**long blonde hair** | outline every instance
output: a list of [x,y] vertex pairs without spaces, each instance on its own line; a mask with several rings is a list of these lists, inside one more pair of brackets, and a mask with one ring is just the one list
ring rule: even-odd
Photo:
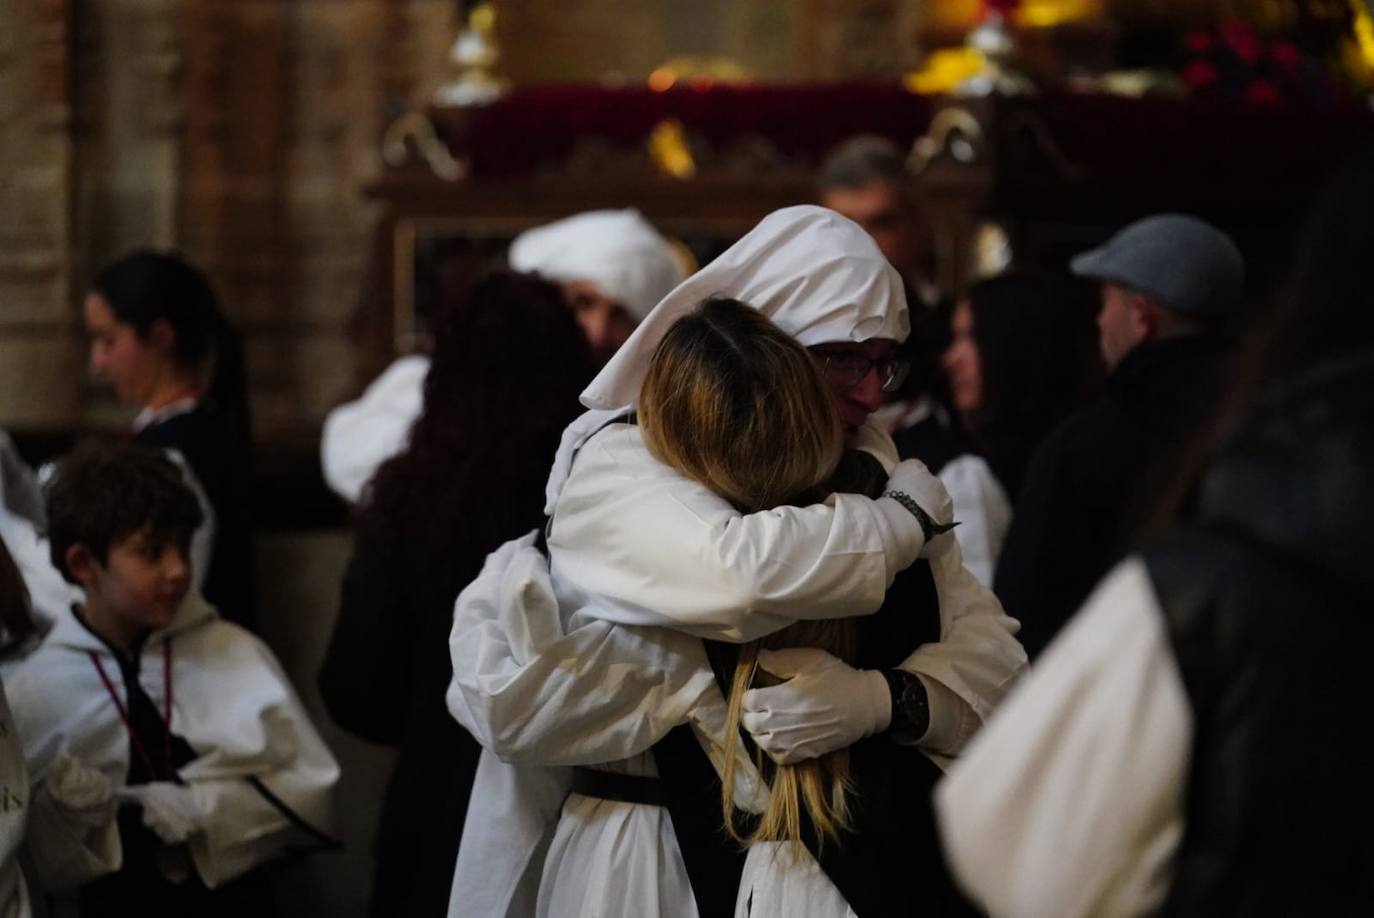
[[[713,297],[672,325],[654,352],[638,399],[638,421],[646,447],[656,458],[712,490],[746,513],[820,496],[819,486],[834,472],[843,451],[843,431],[827,385],[809,352],[757,311],[734,300]],[[722,805],[726,830],[739,842],[786,841],[801,844],[804,813],[822,841],[837,841],[849,824],[848,754],[843,750],[801,764],[780,766],[758,753],[755,763],[771,789],[767,808],[750,831],[738,828],[733,793],[735,757],[727,754],[722,784]],[[756,666],[759,649],[804,646],[821,648],[852,661],[854,634],[850,620],[802,622],[741,648],[729,692],[726,743],[738,735],[744,691],[770,678]]]

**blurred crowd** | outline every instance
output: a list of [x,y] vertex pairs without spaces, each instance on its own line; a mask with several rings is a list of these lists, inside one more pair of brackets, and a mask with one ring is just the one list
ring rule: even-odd
[[[337,726],[398,751],[374,838],[370,914],[484,916],[1265,915],[1362,914],[1369,799],[1355,720],[1370,568],[1361,529],[1374,512],[1366,468],[1372,459],[1374,155],[1356,154],[1315,203],[1283,290],[1253,290],[1242,252],[1224,229],[1186,213],[1145,214],[1063,265],[1013,263],[943,298],[929,273],[930,228],[895,147],[863,136],[836,149],[819,173],[817,203],[780,209],[700,267],[634,209],[585,212],[519,234],[504,259],[435,313],[423,353],[403,355],[324,423],[321,457],[325,480],[351,508],[354,538],[318,687]],[[84,442],[40,475],[0,435],[0,915],[275,914],[270,865],[336,847],[333,811],[339,767],[259,629],[254,550],[251,425],[240,340],[203,273],[177,253],[138,250],[100,270],[82,304],[93,372],[139,414],[120,442]]]

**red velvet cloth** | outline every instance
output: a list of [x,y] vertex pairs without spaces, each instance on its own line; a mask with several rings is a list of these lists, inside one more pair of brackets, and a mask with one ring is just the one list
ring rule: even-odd
[[[622,151],[642,148],[654,127],[667,118],[679,119],[693,138],[704,140],[717,154],[753,137],[763,137],[784,155],[814,164],[832,147],[859,132],[886,136],[905,149],[925,131],[940,98],[913,94],[894,84],[856,83],[821,85],[717,86],[699,90],[681,86],[660,93],[641,87],[616,89],[582,85],[519,87],[489,106],[463,111],[438,111],[436,119],[456,153],[469,159],[475,177],[508,177],[557,170],[580,141],[591,138]],[[1325,173],[1344,152],[1374,137],[1374,115],[1361,108],[1326,110],[1154,98],[1136,99],[1094,94],[1054,92],[1012,104],[1029,106],[1067,161],[1082,168],[1075,176],[1060,176],[1048,163],[1013,169],[1003,156],[999,172],[1002,191],[1012,195],[1107,187],[1144,197],[1168,187],[1173,197],[1250,188],[1259,196]],[[1002,149],[1033,160],[1036,154],[1026,136],[1003,136]]]
[[717,153],[751,137],[764,137],[785,155],[813,162],[838,143],[857,133],[872,133],[888,137],[904,148],[925,131],[933,106],[931,97],[916,95],[890,84],[840,84],[824,85],[715,86],[699,90],[680,86],[659,93],[645,88],[612,89],[578,85],[517,88],[493,104],[469,111],[460,135],[448,137],[456,152],[469,158],[474,176],[508,176],[535,173],[563,162],[580,139],[593,137],[613,147],[629,149],[644,145],[654,127],[667,118],[679,119],[692,137],[704,139]]

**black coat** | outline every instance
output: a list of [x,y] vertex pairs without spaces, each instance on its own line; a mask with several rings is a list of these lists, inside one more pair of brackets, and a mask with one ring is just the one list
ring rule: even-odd
[[385,794],[374,844],[375,871],[370,915],[445,916],[458,849],[481,746],[449,715],[444,698],[453,673],[448,644],[453,605],[462,584],[477,574],[483,557],[453,558],[452,575],[421,581],[412,575],[404,542],[382,525],[364,518],[343,580],[340,612],[318,681],[325,704],[336,723],[353,734],[378,743],[400,747],[395,769]]
[[1033,660],[1079,607],[1100,579],[1127,552],[1129,531],[1145,511],[1149,496],[1167,477],[1170,463],[1211,413],[1224,358],[1220,345],[1203,337],[1180,337],[1136,346],[1113,370],[1102,396],[1054,428],[1032,455],[995,574],[994,590],[1009,615],[1022,622],[1019,638]]
[[205,597],[224,618],[256,631],[257,607],[257,588],[252,505],[252,457],[249,443],[233,423],[211,407],[199,405],[194,409],[153,423],[134,434],[136,444],[176,450],[183,456],[203,490],[215,514],[215,536],[202,590]]
[[1368,822],[1374,811],[1369,745],[1365,730],[1374,582],[1369,533],[1374,504],[1374,352],[1311,373],[1261,400],[1202,477],[1189,525],[1144,553],[1192,709],[1194,726],[1185,805],[1185,829],[1164,914],[1324,916],[1367,914],[1374,886],[1368,869],[1374,853]]

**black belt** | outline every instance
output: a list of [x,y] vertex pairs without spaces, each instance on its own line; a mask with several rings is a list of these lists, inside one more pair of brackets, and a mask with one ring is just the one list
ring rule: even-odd
[[574,767],[571,791],[586,797],[651,806],[666,806],[666,799],[661,782],[657,777],[632,775],[608,772],[586,767]]

